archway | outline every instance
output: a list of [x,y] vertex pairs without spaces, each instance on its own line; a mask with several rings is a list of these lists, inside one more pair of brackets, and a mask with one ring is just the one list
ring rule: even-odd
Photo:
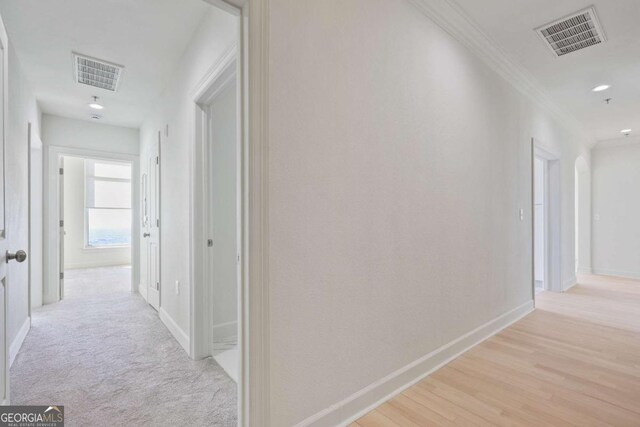
[[579,156],[575,162],[575,262],[575,271],[579,274],[587,274],[591,273],[591,176],[589,165],[583,156]]

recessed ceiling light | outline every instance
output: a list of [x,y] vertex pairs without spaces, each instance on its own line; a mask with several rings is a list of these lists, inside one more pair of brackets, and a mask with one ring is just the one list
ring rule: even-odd
[[592,91],[594,92],[598,92],[606,90],[610,88],[610,85],[609,85],[603,84],[605,85],[600,85],[593,88]]
[[91,103],[89,105],[90,108],[98,110],[102,110],[104,107],[104,106],[98,103],[98,98],[97,96],[93,96],[94,101]]
[[627,134],[631,133],[632,129],[624,129],[620,131],[620,132],[624,134]]

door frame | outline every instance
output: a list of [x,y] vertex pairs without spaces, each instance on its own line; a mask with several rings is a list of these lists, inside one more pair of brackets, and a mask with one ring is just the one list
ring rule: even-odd
[[[237,70],[237,80],[240,84],[239,121],[241,144],[240,150],[241,222],[241,258],[238,317],[240,368],[238,383],[238,426],[266,426],[270,424],[269,324],[268,243],[268,75],[269,0],[203,0],[236,16],[238,20]],[[195,134],[190,143],[191,204],[193,215],[191,225],[191,260],[198,254],[201,222],[196,221],[202,201],[196,198],[202,180],[201,171],[196,164],[196,140]],[[190,268],[190,277],[193,288],[191,294],[191,321],[190,335],[194,333],[193,325],[196,320],[193,309],[196,290],[202,287],[202,272],[197,263]],[[191,129],[196,129],[194,116]],[[196,89],[195,93],[205,85],[206,81]]]
[[[241,117],[240,81],[237,77],[240,71],[239,66],[237,44],[232,44],[213,66],[193,93],[193,118],[194,140],[192,159],[194,178],[192,185],[192,221],[194,233],[191,237],[191,271],[193,287],[191,298],[190,355],[193,359],[201,359],[212,355],[212,305],[213,297],[211,286],[213,275],[208,260],[210,251],[207,240],[211,237],[209,219],[211,215],[210,206],[209,178],[210,174],[209,155],[209,140],[210,128],[209,105],[224,88],[235,78],[237,92],[237,117]],[[238,236],[238,251],[242,253],[242,209],[243,209],[240,172],[242,168],[242,143],[241,120],[238,120],[236,154],[238,218],[237,230]],[[238,274],[238,291],[242,285],[240,274]],[[241,310],[240,305],[237,312],[239,317]],[[239,291],[238,302],[241,296]]]
[[58,262],[61,239],[59,231],[59,214],[61,207],[60,201],[58,164],[61,156],[69,156],[102,160],[130,162],[132,166],[132,175],[131,179],[132,191],[132,231],[131,254],[132,267],[131,276],[131,292],[136,292],[140,273],[140,242],[137,238],[140,234],[140,189],[139,156],[127,154],[57,146],[45,146],[44,155],[44,176],[46,177],[45,192],[43,207],[45,221],[43,225],[45,246],[43,250],[44,259],[43,280],[43,304],[50,304],[60,301],[60,292],[59,279],[61,271]]
[[562,260],[561,249],[561,177],[560,154],[536,139],[532,139],[531,176],[532,191],[531,204],[531,220],[532,238],[531,242],[532,254],[532,278],[531,282],[533,295],[535,299],[535,260],[534,256],[535,224],[535,204],[533,190],[535,179],[535,172],[534,161],[537,156],[544,161],[545,173],[545,205],[544,212],[545,234],[544,238],[545,242],[545,270],[544,274],[545,290],[557,292],[562,292],[561,267]]
[[[0,168],[2,176],[0,178],[2,185],[6,186],[6,169],[5,160],[9,118],[8,114],[9,104],[9,42],[8,37],[2,17],[0,15],[0,50],[2,55],[0,67],[0,71],[2,88],[2,128],[0,131],[0,147],[3,151],[1,155],[2,164],[0,164]],[[0,284],[0,292],[4,293],[4,319],[0,320],[4,329],[4,339],[2,344],[3,348],[5,366],[0,368],[4,370],[4,384],[0,384],[2,388],[2,392],[0,392],[0,405],[6,405],[10,403],[10,348],[8,328],[9,296],[9,281],[7,275],[5,254],[0,252],[0,263],[5,264],[0,269],[4,268],[5,278],[4,284]],[[0,224],[0,240],[4,240],[6,247],[6,201],[4,188],[0,187],[2,201],[4,224]]]

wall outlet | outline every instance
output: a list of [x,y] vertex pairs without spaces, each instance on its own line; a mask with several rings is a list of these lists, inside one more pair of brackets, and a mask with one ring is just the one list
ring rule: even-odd
[[519,209],[519,215],[520,221],[523,221],[524,219],[524,209],[520,208],[522,209]]
[[180,293],[180,283],[177,279],[175,282],[175,291],[176,295],[179,295]]

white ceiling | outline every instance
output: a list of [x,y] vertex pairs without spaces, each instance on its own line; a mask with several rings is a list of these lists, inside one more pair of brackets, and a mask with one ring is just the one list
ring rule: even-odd
[[[549,97],[579,120],[588,134],[599,140],[622,138],[620,130],[627,128],[635,129],[640,135],[640,24],[640,0],[449,0],[455,1],[484,32],[505,51],[509,57],[522,65],[534,78]],[[594,4],[608,42],[562,56],[557,58],[535,33],[535,28]],[[590,89],[600,84],[611,84],[611,89],[596,94]],[[609,96],[613,99],[608,106],[603,100]]]
[[[15,48],[22,67],[44,112],[68,117],[88,120],[92,111],[87,105],[96,94],[106,108],[99,113],[103,116],[102,123],[131,127],[139,126],[171,78],[188,43],[209,6],[201,0],[66,0],[62,1],[42,0],[0,0],[0,10],[11,42]],[[126,66],[117,93],[75,83],[71,51],[77,52]]]

